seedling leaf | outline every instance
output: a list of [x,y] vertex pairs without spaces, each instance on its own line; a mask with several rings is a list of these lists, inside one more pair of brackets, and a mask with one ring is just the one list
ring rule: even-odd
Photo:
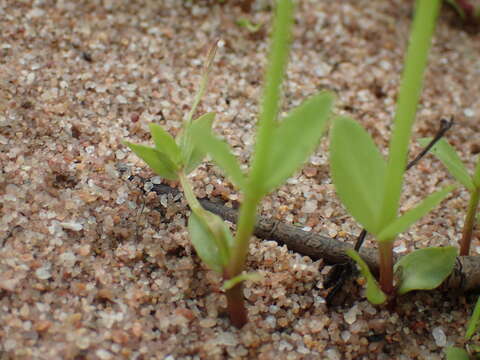
[[366,290],[366,294],[367,298],[371,303],[376,305],[384,303],[387,299],[386,294],[382,291],[373,275],[372,275],[368,266],[365,262],[356,251],[352,249],[348,249],[346,252],[348,256],[352,258],[356,262],[359,267],[362,274],[367,281]]
[[[431,150],[432,154],[438,157],[451,174],[453,176],[470,191],[473,191],[475,186],[472,179],[460,158],[454,148],[444,139],[440,139],[433,147]],[[426,146],[431,140],[431,138],[425,138],[418,140],[422,146]]]
[[143,160],[151,167],[153,171],[162,177],[171,180],[177,180],[178,178],[177,174],[178,168],[167,155],[147,146],[135,144],[128,142],[124,142],[133,152]]
[[225,281],[223,284],[222,288],[224,291],[228,290],[232,288],[239,283],[247,280],[254,281],[258,281],[262,280],[263,277],[258,273],[243,273],[230,279]]
[[446,2],[447,3],[452,6],[454,10],[455,10],[462,20],[465,20],[466,18],[465,11],[457,4],[456,0],[445,0]]
[[[202,149],[192,143],[191,138],[189,143],[186,149],[182,149],[184,155],[185,167],[185,171],[187,175],[194,170],[203,160],[206,154]],[[212,128],[212,124],[216,114],[212,112],[211,113],[207,113],[201,116],[197,119],[191,125],[187,126],[186,134],[183,136],[189,136],[199,129],[206,129],[207,131]],[[184,142],[180,141],[180,145]],[[191,149],[191,151],[188,150]]]
[[230,232],[222,220],[212,213],[207,213],[213,216],[208,221],[216,221],[215,216],[222,223],[209,224],[215,226],[221,225],[222,227],[219,232],[214,233],[205,223],[205,219],[200,218],[199,216],[192,212],[189,218],[188,227],[192,243],[199,257],[213,270],[219,273],[222,273],[224,266],[228,263],[229,257],[229,249],[233,241],[233,239]]
[[465,338],[466,340],[470,340],[472,336],[473,336],[479,325],[480,317],[480,296],[477,300],[473,313],[468,323]]
[[203,151],[208,153],[216,164],[222,169],[236,187],[240,189],[245,189],[246,178],[239,165],[228,144],[214,136],[208,127],[195,127],[195,124],[192,128],[192,138],[196,146]]
[[450,274],[454,267],[457,255],[457,249],[454,247],[431,247],[415,251],[401,258],[394,266],[394,270],[399,276],[399,287],[397,293],[401,295],[414,290],[430,290],[439,286]]
[[272,137],[271,151],[269,157],[269,170],[265,179],[265,192],[267,193],[273,190],[280,185],[299,168],[309,155],[313,152],[319,141],[322,135],[330,115],[334,97],[332,93],[328,92],[322,92],[306,100],[291,112],[278,126],[273,132]]
[[150,123],[149,125],[152,136],[155,144],[156,150],[168,156],[171,161],[178,166],[180,165],[181,161],[181,153],[180,149],[171,135],[166,131],[159,125],[154,123]]
[[241,18],[237,20],[236,23],[238,26],[246,28],[249,32],[254,33],[258,31],[259,31],[262,26],[262,23],[255,24],[250,21],[249,19],[245,18]]
[[394,238],[400,233],[406,230],[414,223],[419,220],[436,206],[457,186],[453,185],[447,187],[430,195],[414,208],[406,212],[401,216],[396,218],[393,222],[386,226],[377,236],[378,241],[389,241]]
[[467,351],[461,348],[455,347],[448,347],[446,351],[446,354],[447,360],[468,360],[471,358],[470,357]]
[[377,234],[379,230],[378,220],[380,216],[381,204],[383,192],[386,163],[382,156],[369,135],[358,123],[347,117],[339,117],[334,120],[331,138],[330,151],[330,159],[332,178],[337,192],[342,202],[353,217],[371,233]]

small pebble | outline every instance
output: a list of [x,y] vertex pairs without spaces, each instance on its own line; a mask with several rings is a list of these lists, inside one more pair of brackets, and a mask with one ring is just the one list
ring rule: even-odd
[[39,267],[35,272],[36,277],[41,280],[46,280],[52,277],[51,276],[50,269],[47,267]]
[[445,333],[441,327],[434,327],[432,331],[432,335],[434,339],[437,346],[440,347],[445,347],[447,343],[447,338],[445,334]]

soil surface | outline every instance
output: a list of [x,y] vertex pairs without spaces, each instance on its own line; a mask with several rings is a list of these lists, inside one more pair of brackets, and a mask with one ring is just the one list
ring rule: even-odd
[[[272,13],[268,1],[256,0],[249,11],[235,2],[160,0],[130,1],[1,1],[0,82],[0,212],[0,359],[443,359],[445,346],[463,346],[463,334],[475,298],[439,291],[401,296],[394,310],[372,306],[364,299],[361,287],[355,284],[336,308],[326,307],[323,282],[330,267],[280,247],[275,242],[252,239],[247,267],[264,275],[262,281],[245,285],[250,322],[241,330],[232,327],[225,313],[226,300],[220,288],[220,278],[200,262],[189,241],[186,226],[187,206],[181,197],[157,196],[128,178],[138,174],[154,183],[162,182],[121,142],[151,143],[148,124],[154,120],[176,135],[191,105],[206,52],[216,38],[221,39],[207,93],[196,113],[217,112],[215,130],[229,141],[245,167],[251,155]],[[320,90],[328,89],[337,93],[336,114],[349,114],[365,126],[386,154],[413,7],[412,1],[304,1],[298,1],[293,47],[284,90],[285,112]],[[442,117],[455,117],[456,123],[446,138],[457,148],[471,170],[480,147],[480,80],[480,34],[462,25],[456,13],[444,6],[440,15],[411,148],[414,155],[419,149],[416,139],[434,134]],[[332,237],[356,236],[361,231],[339,202],[330,179],[326,138],[302,170],[262,202],[260,214]],[[396,240],[395,251],[400,254],[428,245],[456,245],[460,235],[469,193],[459,187],[436,209]],[[410,208],[429,193],[453,182],[441,164],[429,155],[406,178],[402,210]],[[198,197],[218,197],[236,206],[240,197],[218,169],[206,161],[191,175]],[[235,24],[242,17],[262,26],[256,33]],[[480,253],[477,232],[471,252]]]

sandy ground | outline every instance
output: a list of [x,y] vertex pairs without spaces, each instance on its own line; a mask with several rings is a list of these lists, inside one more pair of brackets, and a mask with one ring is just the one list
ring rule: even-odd
[[[208,92],[197,112],[216,111],[216,131],[228,140],[245,165],[251,155],[254,127],[266,57],[269,16],[268,1],[256,1],[247,14],[232,1],[220,6],[216,1],[191,2],[176,0],[114,1],[4,1],[0,1],[0,158],[2,169],[0,176],[0,359],[442,359],[445,346],[461,343],[473,298],[439,292],[412,294],[400,299],[395,313],[369,305],[360,294],[349,296],[344,305],[331,310],[325,306],[323,280],[329,268],[268,241],[252,240],[248,268],[265,275],[261,283],[247,283],[245,292],[251,322],[240,331],[229,325],[218,276],[204,267],[191,249],[185,224],[188,211],[182,200],[146,194],[127,178],[134,173],[151,179],[155,175],[122,144],[122,140],[150,143],[148,124],[154,120],[176,135],[192,101],[206,50],[217,37],[221,40]],[[411,1],[298,1],[295,35],[285,89],[285,111],[321,89],[332,89],[337,95],[336,112],[353,116],[368,129],[379,146],[386,151],[413,6]],[[448,137],[472,169],[476,153],[480,152],[479,115],[480,36],[460,25],[455,13],[442,9],[415,129],[415,138],[433,134],[441,117],[455,116],[457,124]],[[339,203],[328,173],[327,141],[323,143],[302,170],[262,203],[261,214],[333,237],[360,230]],[[459,238],[468,197],[465,189],[458,189],[439,207],[397,240],[395,250],[401,254],[422,246],[456,244]],[[432,190],[453,182],[440,164],[429,156],[405,179],[404,210],[412,206]],[[236,203],[238,196],[216,167],[205,163],[192,176],[198,196],[219,196]],[[234,23],[243,16],[264,26],[254,34]],[[480,244],[475,240],[472,253],[480,254]]]

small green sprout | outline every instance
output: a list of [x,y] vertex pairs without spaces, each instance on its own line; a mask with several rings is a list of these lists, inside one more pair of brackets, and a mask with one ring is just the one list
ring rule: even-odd
[[254,33],[260,30],[263,24],[262,23],[256,24],[252,23],[249,19],[245,18],[241,18],[237,20],[236,23],[238,26],[246,28],[249,32]]
[[[480,197],[480,157],[478,158],[475,170],[473,176],[469,174],[465,166],[452,146],[445,140],[442,139],[432,148],[432,153],[438,157],[448,170],[456,179],[461,184],[466,187],[470,194],[470,200],[464,224],[461,242],[460,243],[460,256],[465,256],[469,254],[472,236],[476,220],[476,214]],[[425,138],[420,140],[421,145],[426,143],[431,139]]]
[[467,0],[445,0],[445,2],[451,6],[457,13],[463,21],[468,21],[474,23],[479,21],[480,15],[480,6],[473,1]]
[[[182,133],[176,140],[160,126],[153,123],[149,125],[155,148],[124,142],[128,147],[151,167],[154,172],[166,179],[180,181],[187,201],[192,211],[188,221],[188,228],[192,243],[199,257],[213,270],[221,274],[225,273],[226,267],[231,260],[233,244],[233,237],[224,221],[218,216],[204,209],[196,198],[187,176],[191,172],[201,163],[206,154],[201,148],[192,142],[192,133],[197,132],[210,132],[215,115],[214,113],[207,113],[193,121],[193,116],[207,85],[208,76],[210,72],[216,50],[216,42],[208,54],[199,89],[194,99],[194,103],[183,124]],[[258,278],[248,274],[241,274],[242,279],[254,280]]]
[[[374,235],[378,243],[380,263],[380,289],[373,291],[373,287],[378,287],[372,276],[367,274],[370,270],[360,262],[358,257],[350,255],[360,267],[367,280],[367,285],[371,289],[366,294],[374,304],[395,294],[394,278],[393,245],[396,236],[407,229],[442,201],[454,187],[450,186],[429,196],[414,208],[398,217],[399,203],[407,160],[408,148],[422,85],[422,79],[441,0],[417,0],[416,8],[399,96],[391,141],[388,161],[385,160],[367,132],[358,123],[347,117],[339,117],[334,120],[331,136],[330,151],[330,161],[333,183],[342,202],[349,212],[366,230]],[[400,290],[402,294],[415,289],[430,289],[439,285],[452,271],[456,254],[455,248],[417,250],[397,264]],[[427,261],[432,265],[426,269],[417,265]],[[446,259],[449,261],[432,261],[433,257],[438,260]],[[377,291],[383,291],[385,296],[380,296]],[[411,281],[417,276],[419,281]]]
[[[478,359],[480,356],[480,346],[473,344],[471,346],[467,346],[469,353],[466,349],[455,347],[449,347],[446,352],[447,360],[467,360],[471,359],[469,352],[476,356],[473,358]],[[467,325],[467,328],[465,336],[465,340],[469,341],[473,336],[478,329],[480,320],[480,298],[478,298],[471,317]]]
[[263,197],[279,186],[294,173],[315,149],[322,135],[330,115],[334,96],[326,91],[313,96],[292,111],[281,122],[277,119],[279,110],[280,92],[288,57],[292,26],[294,5],[292,0],[278,0],[275,16],[270,54],[266,74],[266,81],[257,128],[255,150],[248,175],[242,171],[228,144],[216,138],[209,128],[202,127],[192,132],[195,144],[208,153],[216,164],[224,171],[227,176],[245,195],[241,206],[236,235],[231,248],[231,253],[228,263],[224,268],[225,287],[231,320],[236,326],[240,327],[248,320],[243,298],[242,281],[246,278],[243,271],[248,251],[249,241],[253,232],[256,220],[256,210]]

